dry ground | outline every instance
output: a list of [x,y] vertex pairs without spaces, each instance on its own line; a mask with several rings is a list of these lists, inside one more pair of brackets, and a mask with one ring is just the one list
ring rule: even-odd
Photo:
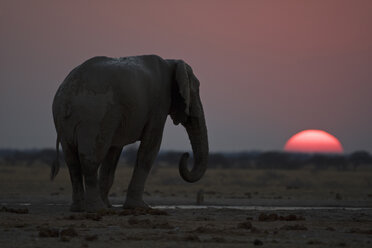
[[[181,181],[176,168],[155,168],[149,178],[146,188],[145,200],[152,205],[195,205],[198,190],[204,190],[204,204],[211,207],[204,209],[168,209],[164,212],[123,212],[121,208],[115,208],[111,211],[97,214],[73,214],[67,211],[71,195],[69,178],[66,168],[62,168],[54,183],[48,180],[49,170],[46,166],[40,165],[11,167],[2,165],[0,169],[0,247],[176,247],[248,247],[252,246],[277,247],[370,247],[372,242],[372,171],[363,168],[359,171],[313,170],[309,169],[295,170],[276,170],[210,169],[201,181],[191,185]],[[111,192],[111,201],[115,204],[122,204],[125,198],[125,191],[130,178],[131,169],[121,165],[117,170],[115,183]],[[259,210],[242,210],[214,207],[227,205],[242,206],[280,206],[357,207],[365,209],[351,210],[339,208],[334,209],[286,210],[269,209]],[[29,213],[21,213],[27,209]]]

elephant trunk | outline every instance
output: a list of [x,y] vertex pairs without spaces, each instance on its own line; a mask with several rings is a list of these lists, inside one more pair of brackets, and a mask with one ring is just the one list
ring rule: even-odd
[[187,168],[187,162],[189,155],[188,153],[184,153],[181,157],[179,164],[179,171],[182,178],[186,181],[191,183],[200,180],[204,174],[207,168],[209,149],[208,145],[208,141],[207,130],[204,115],[202,109],[200,117],[189,117],[188,122],[184,125],[187,131],[189,137],[193,152],[194,158],[194,164],[191,171]]

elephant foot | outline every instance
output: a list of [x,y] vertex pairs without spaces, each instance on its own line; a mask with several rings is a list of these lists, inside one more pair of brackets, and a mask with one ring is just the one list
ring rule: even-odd
[[152,209],[147,203],[142,200],[138,200],[130,198],[127,197],[127,198],[123,206],[124,209]]
[[81,212],[85,211],[85,208],[83,202],[75,202],[71,204],[70,209],[71,212]]
[[104,199],[103,198],[103,202],[107,209],[108,208],[112,208],[112,206],[109,200],[108,199],[108,198]]
[[89,213],[92,213],[97,212],[103,209],[106,209],[106,207],[104,203],[100,200],[98,202],[98,200],[96,201],[86,201],[85,206],[85,211]]

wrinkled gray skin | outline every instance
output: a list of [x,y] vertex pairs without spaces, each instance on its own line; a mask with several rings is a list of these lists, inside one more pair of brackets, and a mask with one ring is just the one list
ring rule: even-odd
[[[93,212],[105,207],[109,207],[108,193],[113,183],[115,171],[123,146],[140,140],[135,168],[128,189],[124,208],[149,207],[143,200],[144,185],[152,165],[158,153],[167,116],[170,115],[175,125],[181,124],[186,128],[191,144],[194,155],[194,165],[190,171],[187,166],[188,153],[184,153],[180,160],[179,169],[181,177],[188,182],[198,181],[206,171],[208,156],[208,143],[207,130],[202,106],[199,94],[199,82],[193,73],[191,67],[181,60],[166,60],[154,55],[139,56],[119,58],[97,57],[88,60],[71,71],[59,88],[55,96],[53,104],[53,114],[57,135],[57,150],[60,142],[69,170],[73,190],[71,211],[82,211]],[[52,168],[52,180],[58,172],[59,166],[57,162]]]

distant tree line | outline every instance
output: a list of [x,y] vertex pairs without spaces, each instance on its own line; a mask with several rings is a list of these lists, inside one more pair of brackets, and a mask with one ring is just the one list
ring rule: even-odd
[[[363,166],[372,167],[372,155],[365,151],[357,151],[347,155],[315,154],[290,153],[275,151],[261,152],[258,151],[254,152],[226,153],[210,153],[209,160],[209,168],[239,168],[272,169],[297,169],[305,167],[311,167],[315,169],[322,169],[335,168],[341,170],[357,170],[357,168]],[[26,165],[30,166],[37,163],[41,164],[51,165],[56,157],[56,151],[53,149],[29,150],[6,150],[0,150],[0,165]],[[177,166],[182,152],[172,151],[161,151],[158,156],[155,163],[158,166]],[[129,166],[133,166],[135,162],[137,154],[137,149],[132,148],[123,150],[121,162]],[[60,159],[63,160],[63,155],[61,150]]]
[[[298,169],[306,167],[311,167],[315,169],[322,169],[335,168],[341,170],[357,170],[358,167],[363,166],[372,167],[372,155],[365,151],[357,151],[347,155],[323,154],[313,154],[291,153],[276,151],[270,151],[266,152],[252,152],[230,153],[210,153],[209,160],[209,168],[239,168],[272,169]],[[165,164],[173,165],[178,163],[181,153],[177,152],[163,152],[159,154],[157,161],[160,164]]]
[[0,163],[1,165],[5,164],[10,165],[20,165],[20,164],[29,166],[34,164],[37,163],[41,163],[45,164],[50,165],[52,164],[56,157],[56,150],[54,149],[41,149],[23,150],[19,150],[3,149],[1,150],[0,151]]

